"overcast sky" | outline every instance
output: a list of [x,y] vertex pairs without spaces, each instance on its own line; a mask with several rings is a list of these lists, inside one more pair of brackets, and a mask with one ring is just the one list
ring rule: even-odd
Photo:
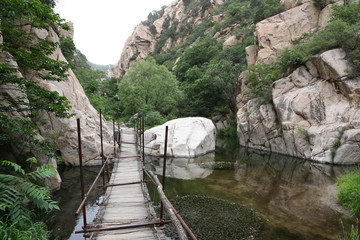
[[114,64],[119,60],[123,46],[126,40],[132,33],[134,29],[141,21],[146,20],[149,13],[154,10],[160,10],[162,6],[170,4],[174,0],[56,0],[56,4],[55,11],[59,13],[61,17],[74,23],[74,41],[77,48],[85,55],[89,61],[98,64]]

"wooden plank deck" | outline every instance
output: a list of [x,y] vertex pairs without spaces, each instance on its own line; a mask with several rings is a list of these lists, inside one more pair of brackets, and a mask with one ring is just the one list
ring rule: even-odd
[[[98,213],[92,225],[98,227],[111,227],[123,225],[147,223],[155,220],[155,215],[149,200],[147,189],[144,183],[135,184],[109,187],[108,187]],[[134,129],[124,128],[121,131],[121,137],[120,158],[115,160],[114,166],[109,184],[117,184],[142,181],[142,171],[139,157],[123,158],[123,157],[140,155],[136,149],[135,140],[136,142]],[[136,228],[108,231],[93,233],[90,239],[95,240],[101,240],[142,239],[146,240],[155,239],[162,239],[159,231],[153,227],[140,227]]]

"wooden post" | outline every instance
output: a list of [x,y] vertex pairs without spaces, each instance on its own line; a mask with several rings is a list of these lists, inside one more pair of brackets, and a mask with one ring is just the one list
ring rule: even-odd
[[[82,160],[82,156],[81,137],[81,131],[80,124],[80,120],[78,117],[77,122],[78,140],[78,150],[79,158],[80,172],[81,190],[82,199],[83,201],[85,197],[84,184],[83,167]],[[83,210],[83,218],[84,230],[88,229],[87,228],[86,209],[85,203],[82,208]]]
[[[100,108],[100,129],[101,145],[101,152],[102,164],[103,166],[105,162],[104,158],[103,143],[103,139],[102,122],[102,111]],[[103,187],[105,190],[105,184],[106,186],[105,179],[105,170],[104,168],[102,173],[103,183]],[[110,180],[110,174],[108,165],[106,162],[107,173],[108,181]]]
[[143,181],[145,181],[145,171],[144,173],[145,165],[145,156],[144,149],[145,151],[144,142],[144,127],[145,129],[144,125],[145,127],[144,115],[142,118],[142,140],[140,140],[142,143],[142,161],[143,177]]
[[[164,151],[164,155],[163,168],[162,185],[162,190],[165,191],[165,184],[166,166],[167,154],[167,150],[168,134],[168,126],[166,126],[165,132],[165,136]],[[164,220],[163,219],[163,211],[164,205],[163,207],[163,202],[161,202],[161,208],[160,217],[160,221]]]
[[116,157],[117,156],[116,151],[116,140],[115,125],[115,121],[113,118],[113,137],[114,145],[113,143],[114,149],[114,157]]
[[120,142],[121,138],[120,140],[121,135],[120,124],[120,119],[118,119],[118,145],[120,145]]

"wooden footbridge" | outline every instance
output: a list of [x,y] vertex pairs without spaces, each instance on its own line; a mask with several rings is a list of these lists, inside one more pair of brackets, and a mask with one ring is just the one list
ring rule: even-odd
[[[133,128],[119,127],[115,132],[115,124],[113,121],[114,135],[114,157],[111,161],[114,163],[111,175],[109,169],[108,162],[103,153],[101,111],[100,113],[101,145],[102,167],[92,185],[86,194],[84,189],[82,173],[83,169],[82,164],[81,139],[80,120],[78,119],[79,154],[81,182],[82,184],[82,198],[83,200],[75,214],[77,215],[82,211],[84,222],[83,229],[74,233],[83,233],[84,239],[99,240],[144,239],[148,240],[155,239],[165,239],[162,229],[165,223],[173,223],[177,230],[179,239],[188,239],[187,234],[192,240],[196,238],[181,217],[176,211],[164,194],[163,188],[165,181],[165,177],[167,134],[167,127],[166,130],[165,149],[164,156],[163,185],[154,174],[146,170],[144,166],[144,118],[138,119]],[[101,175],[103,183],[101,186],[106,192],[97,215],[92,223],[87,223],[86,218],[86,211],[85,204],[88,196],[95,186]],[[161,208],[160,217],[157,218],[149,197],[146,182],[154,182],[161,200]],[[164,220],[163,213],[164,207],[167,212],[171,220]],[[146,175],[150,180],[145,180]]]

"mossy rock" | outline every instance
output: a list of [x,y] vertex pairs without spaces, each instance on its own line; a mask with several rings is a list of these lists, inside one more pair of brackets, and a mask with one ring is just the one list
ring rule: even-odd
[[207,168],[217,170],[234,170],[235,168],[235,166],[233,162],[207,162],[199,164],[201,168]]
[[[187,195],[189,196],[177,197],[174,206],[198,239],[204,239],[208,240],[213,239],[219,240],[224,239],[258,239],[261,233],[263,226],[263,220],[259,213],[251,209],[248,209],[239,204],[211,197],[207,197],[194,195]],[[165,229],[166,235],[172,239],[177,239],[176,231],[172,224],[168,224]]]

